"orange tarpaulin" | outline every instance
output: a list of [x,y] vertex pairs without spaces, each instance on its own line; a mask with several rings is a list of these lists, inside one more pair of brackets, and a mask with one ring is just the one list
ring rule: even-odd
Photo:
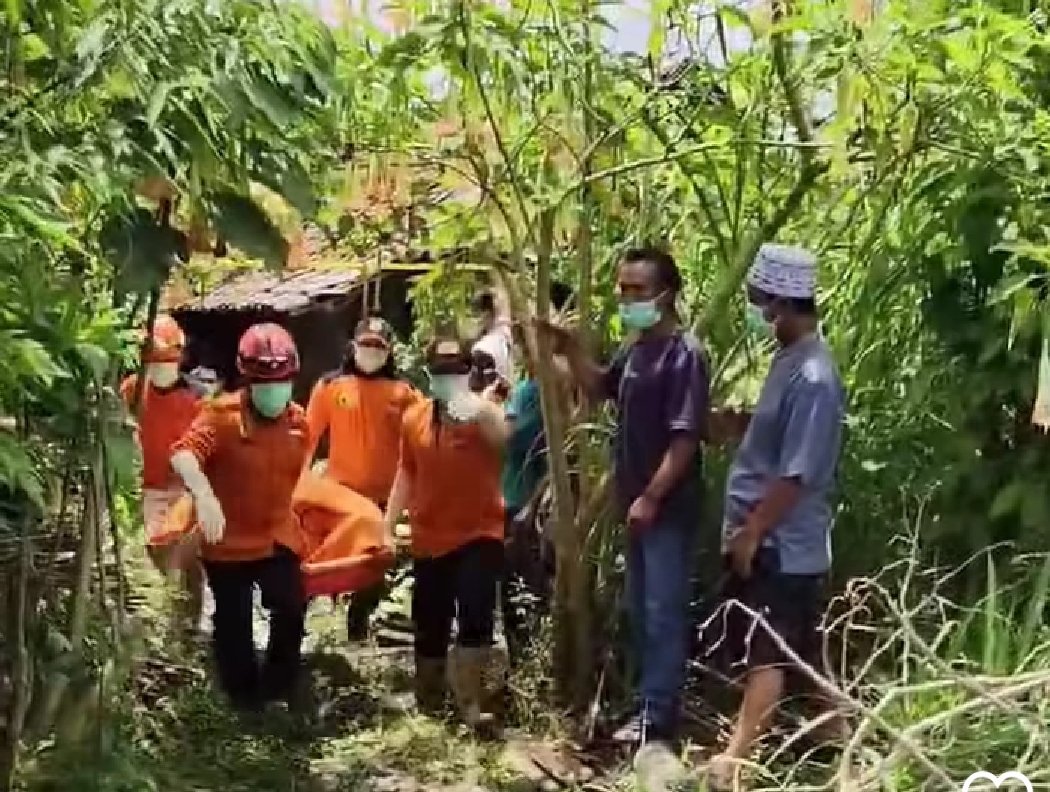
[[[382,538],[382,513],[373,502],[329,478],[307,471],[299,481],[293,499],[293,509],[299,519],[305,548],[301,568],[307,597],[330,596],[361,590],[379,582],[394,560],[394,553],[384,545]],[[192,496],[186,494],[169,511],[163,530],[152,540],[151,544],[164,545],[186,536],[196,527]]]

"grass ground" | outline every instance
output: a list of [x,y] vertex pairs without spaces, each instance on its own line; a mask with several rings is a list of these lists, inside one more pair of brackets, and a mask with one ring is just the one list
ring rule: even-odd
[[[608,752],[591,762],[591,778],[565,779],[566,761],[557,755],[559,722],[541,706],[542,675],[525,673],[515,680],[517,699],[527,713],[522,731],[499,743],[479,743],[457,726],[421,718],[411,711],[409,650],[347,644],[343,610],[320,601],[311,608],[306,654],[314,700],[302,716],[280,710],[250,724],[230,714],[211,682],[206,646],[181,647],[163,639],[156,623],[164,607],[148,597],[136,614],[149,626],[134,675],[119,698],[105,696],[106,709],[78,751],[44,745],[27,756],[19,792],[464,792],[519,792],[555,789],[624,792],[640,788],[622,753]],[[998,595],[962,620],[947,613],[935,586],[928,587],[906,617],[898,615],[895,591],[868,580],[868,593],[851,589],[849,614],[867,602],[865,622],[879,625],[877,642],[865,641],[860,661],[847,662],[840,682],[856,720],[856,744],[849,747],[843,767],[864,771],[853,792],[912,792],[919,789],[957,789],[974,769],[1022,770],[1037,789],[1050,788],[1050,713],[1045,692],[1050,689],[1049,638],[1044,617],[1050,589],[1050,570],[1019,599],[1030,616],[1020,623]],[[780,792],[826,789],[838,766],[780,752],[791,726],[771,737],[751,773],[753,789]],[[724,724],[718,695],[698,678],[688,697],[692,716],[710,727],[696,742],[715,746],[717,727]],[[560,785],[536,768],[536,747],[547,754],[540,763],[562,779]],[[875,664],[872,659],[892,650],[896,663]],[[157,589],[135,585],[153,596]]]
[[153,761],[158,789],[226,792],[296,790],[327,792],[374,789],[395,792],[444,789],[468,781],[492,790],[504,789],[513,779],[503,765],[497,748],[479,745],[454,728],[416,716],[398,700],[404,689],[399,657],[387,655],[377,663],[366,650],[351,658],[347,653],[321,649],[309,657],[315,704],[307,716],[293,716],[281,710],[268,715],[263,721],[248,724],[230,713],[203,674],[195,672],[189,684],[178,686],[159,708],[135,718],[143,732],[138,735],[140,748]]
[[[305,657],[310,676],[311,700],[303,715],[277,709],[250,723],[230,712],[213,684],[206,642],[187,647],[163,639],[158,625],[147,625],[150,637],[126,696],[98,722],[108,724],[76,754],[50,752],[46,746],[31,759],[23,789],[34,792],[152,792],[418,792],[508,792],[542,788],[541,782],[521,771],[522,740],[511,734],[501,743],[480,743],[459,726],[425,718],[413,713],[410,689],[411,656],[409,650],[348,643],[345,636],[345,610],[326,601],[311,605]],[[150,588],[143,609],[148,623],[164,612],[161,594]],[[264,640],[265,626],[260,614],[256,641]],[[616,779],[603,787],[622,785]]]
[[[221,699],[203,673],[197,672],[195,682],[178,691],[172,703],[174,711],[154,743],[163,751],[162,765],[171,775],[161,787],[173,790],[298,790],[324,792],[373,789],[388,792],[414,792],[421,790],[516,789],[517,778],[503,757],[502,746],[479,743],[457,726],[421,717],[413,712],[410,690],[411,655],[403,648],[383,649],[373,645],[350,645],[346,642],[344,613],[327,602],[316,602],[311,609],[306,647],[312,701],[305,715],[295,716],[280,710],[248,728],[226,710]],[[196,726],[183,737],[179,732],[191,723]],[[207,666],[206,653],[201,653],[200,665]]]
[[[344,610],[319,601],[311,607],[305,656],[313,695],[303,715],[275,709],[261,719],[247,721],[230,712],[212,681],[206,644],[186,648],[155,638],[147,649],[128,693],[106,729],[78,756],[49,757],[45,749],[27,792],[260,792],[542,792],[559,789],[595,792],[633,792],[641,787],[622,751],[610,750],[583,758],[579,752],[564,750],[565,742],[555,739],[557,720],[532,716],[525,729],[509,730],[502,742],[478,742],[463,727],[422,717],[413,712],[410,690],[411,653],[407,648],[383,648],[373,645],[347,644]],[[659,759],[650,780],[672,769]],[[691,790],[703,789],[695,782],[685,787]]]

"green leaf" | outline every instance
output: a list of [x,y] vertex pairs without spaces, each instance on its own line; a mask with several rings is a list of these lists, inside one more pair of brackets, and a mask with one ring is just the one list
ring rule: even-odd
[[23,376],[47,386],[51,385],[55,379],[66,373],[53,358],[46,348],[37,340],[29,338],[16,339],[7,348],[7,354],[12,356],[17,360]]
[[283,130],[292,125],[296,118],[295,106],[288,102],[284,94],[273,83],[263,78],[247,78],[243,84],[243,90],[254,108],[262,113],[278,129]]
[[1006,516],[1017,511],[1023,502],[1025,494],[1025,482],[1014,480],[998,491],[989,511],[989,518],[995,520]]
[[138,469],[141,464],[141,450],[130,433],[126,431],[120,432],[110,431],[105,434],[106,457],[109,475],[118,488],[131,488],[135,485],[138,474]]
[[[1044,560],[1036,581],[1028,593],[1028,600],[1025,610],[1025,615],[1019,640],[1020,653],[1024,658],[1036,647],[1037,637],[1043,628],[1046,609],[1050,596],[1050,556],[1046,556]],[[1027,670],[1019,667],[1018,671]]]
[[189,249],[187,239],[183,233],[173,228],[160,226],[149,211],[138,207],[131,215],[115,215],[105,223],[99,237],[100,246],[105,256],[114,266],[116,273],[115,284],[118,295],[133,293],[144,294],[163,284],[176,260],[189,260]]
[[1013,260],[1024,258],[1031,259],[1050,269],[1050,245],[1042,245],[1025,242],[1017,242],[1015,243],[1003,243],[993,246],[989,252],[1006,252],[1011,254]]
[[381,49],[377,59],[377,67],[382,68],[389,68],[401,63],[416,61],[423,56],[430,44],[426,38],[418,31],[409,30]]
[[105,350],[94,344],[82,342],[75,345],[74,350],[81,363],[89,369],[96,381],[103,379],[108,370],[109,364],[109,355]]
[[226,76],[219,76],[215,81],[212,87],[213,92],[225,106],[229,114],[228,127],[239,127],[244,121],[248,113],[248,99],[238,83]]
[[335,84],[329,75],[334,72],[336,55],[334,45],[329,32],[325,31],[325,41],[318,46],[313,48],[303,45],[295,46],[295,51],[300,65],[309,77],[318,93],[322,96],[327,97],[336,93]]
[[313,217],[318,209],[318,202],[315,194],[310,176],[299,164],[294,162],[283,172],[277,191],[305,217]]
[[252,175],[257,181],[280,195],[305,218],[313,218],[318,210],[318,202],[314,192],[310,176],[300,164],[292,160],[283,170],[278,167],[270,167],[267,161]]
[[22,56],[26,63],[44,59],[51,56],[51,49],[45,41],[38,35],[31,33],[21,37],[21,43],[23,50]]
[[647,52],[653,62],[659,64],[664,55],[665,45],[665,38],[667,27],[667,17],[669,6],[668,0],[651,0],[649,26],[649,33],[647,43]]
[[223,158],[215,143],[213,134],[206,124],[207,120],[197,103],[188,103],[176,98],[172,103],[180,111],[172,116],[171,125],[179,134],[189,149],[197,167],[207,174],[213,173]]
[[1034,315],[1036,306],[1036,295],[1031,289],[1019,291],[1015,298],[1008,336],[1008,347],[1011,351],[1022,329],[1026,327],[1030,319]]
[[147,123],[152,127],[156,125],[163,110],[169,94],[174,86],[172,82],[164,82],[157,85],[152,94],[147,108],[146,117]]
[[232,192],[222,192],[213,196],[210,201],[214,209],[213,219],[216,232],[232,246],[242,251],[249,256],[264,261],[270,268],[281,269],[287,260],[289,246],[283,235],[262,208],[249,198]]
[[103,50],[107,37],[111,35],[108,20],[104,17],[99,17],[85,29],[76,46],[76,55],[79,60],[87,60],[96,58]]
[[14,492],[23,492],[39,508],[44,508],[45,503],[43,483],[25,447],[17,438],[7,431],[0,431],[0,482]]
[[754,33],[754,26],[751,17],[744,9],[730,3],[723,5],[718,10],[718,14],[729,29],[737,29],[744,28],[753,33]]
[[1020,290],[1026,287],[1038,277],[1046,277],[1044,276],[1039,276],[1028,273],[1017,273],[1007,278],[1003,278],[988,299],[988,304],[997,304],[1007,300]]
[[0,196],[0,220],[6,214],[12,222],[19,221],[30,232],[35,236],[43,237],[52,246],[78,247],[76,240],[67,231],[67,224],[44,216],[26,201],[13,196],[9,197]]

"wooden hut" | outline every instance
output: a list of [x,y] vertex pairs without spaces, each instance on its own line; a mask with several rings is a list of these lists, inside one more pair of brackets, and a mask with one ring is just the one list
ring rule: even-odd
[[215,369],[229,388],[237,382],[236,351],[238,340],[248,327],[259,322],[272,321],[285,327],[296,340],[301,355],[301,370],[295,384],[294,398],[304,405],[314,383],[326,372],[339,367],[355,324],[366,313],[382,316],[391,323],[400,338],[406,341],[412,330],[411,280],[428,270],[428,264],[400,266],[366,276],[355,270],[317,270],[306,268],[280,274],[254,271],[235,276],[204,296],[188,299],[166,306],[188,335],[188,366],[207,365]]

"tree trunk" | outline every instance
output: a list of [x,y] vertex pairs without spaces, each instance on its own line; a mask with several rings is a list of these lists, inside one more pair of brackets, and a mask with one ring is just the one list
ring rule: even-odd
[[[571,484],[571,473],[566,452],[567,415],[560,397],[557,375],[552,365],[553,353],[546,338],[535,338],[535,371],[540,389],[551,481],[554,495],[554,536],[556,563],[554,609],[555,641],[554,656],[556,689],[560,700],[575,708],[587,705],[591,659],[590,642],[591,618],[587,585],[587,561],[581,527],[576,520],[575,500]],[[550,318],[551,257],[555,219],[552,211],[545,211],[540,218],[536,277],[537,281],[536,312],[540,318]]]
[[29,518],[23,519],[18,580],[16,594],[15,632],[13,639],[12,697],[4,743],[0,748],[0,791],[7,792],[13,791],[18,769],[25,718],[31,701],[32,681],[32,663],[27,644],[28,623],[30,616],[29,583],[32,561],[29,534]]
[[[76,556],[76,578],[70,601],[67,656],[75,657],[80,654],[87,629],[92,591],[91,578],[94,569],[97,547],[97,534],[94,522],[92,489],[94,485],[88,480],[82,504],[82,514],[80,522],[80,540]],[[55,724],[56,715],[60,710],[71,680],[66,670],[56,670],[46,681],[42,694],[42,701],[34,719],[33,728],[34,733],[43,736],[49,733]]]

